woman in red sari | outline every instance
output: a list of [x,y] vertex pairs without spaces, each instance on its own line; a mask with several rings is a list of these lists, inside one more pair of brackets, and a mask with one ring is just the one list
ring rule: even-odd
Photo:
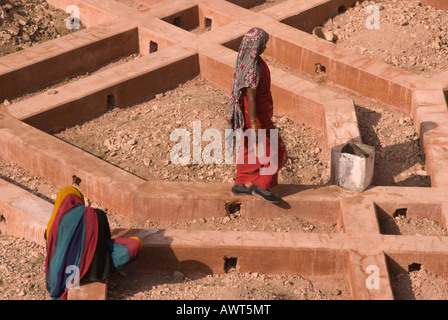
[[[251,28],[243,38],[240,46],[234,72],[232,86],[231,103],[229,112],[228,127],[234,130],[242,129],[244,133],[244,143],[242,143],[237,165],[235,184],[232,189],[232,195],[252,194],[274,204],[281,200],[269,190],[278,184],[278,172],[286,162],[287,156],[285,146],[272,121],[273,111],[273,102],[270,89],[271,81],[269,68],[260,56],[264,51],[270,36],[261,28]],[[251,139],[250,134],[255,134],[256,139]],[[246,183],[252,183],[251,188],[247,187]]]

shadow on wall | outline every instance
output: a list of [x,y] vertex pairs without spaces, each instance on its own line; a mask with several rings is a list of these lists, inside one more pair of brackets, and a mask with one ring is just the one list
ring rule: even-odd
[[28,187],[2,174],[0,174],[0,179],[4,180],[21,188],[31,193],[48,202],[54,204],[54,200],[40,193],[35,190]]
[[416,300],[416,297],[414,293],[410,272],[416,271],[420,270],[421,264],[417,263],[412,263],[408,265],[408,270],[407,270],[394,260],[386,255],[386,259],[388,267],[390,278],[390,282],[394,298],[394,299],[399,300]]
[[141,292],[147,292],[159,285],[180,283],[184,282],[184,276],[190,279],[200,279],[214,273],[212,269],[202,262],[195,260],[179,260],[171,247],[173,239],[169,237],[165,237],[165,230],[148,229],[136,230],[134,229],[127,233],[122,234],[123,229],[115,229],[112,233],[112,238],[118,234],[123,237],[139,236],[144,243],[146,236],[139,235],[139,232],[152,231],[147,237],[154,237],[154,245],[150,246],[144,246],[142,250],[135,260],[121,270],[127,275],[114,274],[109,280],[109,293],[110,299],[125,299]]
[[376,127],[378,126],[381,118],[381,114],[375,111],[361,107],[356,104],[355,108],[360,132],[364,143],[375,148],[375,159],[374,176],[372,185],[383,186],[405,186],[430,187],[430,177],[424,174],[420,175],[414,173],[396,183],[394,177],[398,176],[418,163],[424,167],[424,155],[419,140],[412,137],[406,137],[407,141],[393,145],[383,147],[382,144],[383,143],[377,133]]

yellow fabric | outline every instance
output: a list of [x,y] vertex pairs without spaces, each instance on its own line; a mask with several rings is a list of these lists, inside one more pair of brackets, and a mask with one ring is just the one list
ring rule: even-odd
[[69,186],[62,188],[59,192],[57,196],[52,214],[52,215],[47,225],[46,234],[47,240],[49,235],[50,229],[58,211],[61,204],[67,195],[72,194],[73,194],[79,198],[84,202],[84,198],[82,194],[76,188]]
[[134,239],[138,241],[139,243],[139,250],[141,250],[143,245],[141,239],[137,237],[131,237],[129,238]]

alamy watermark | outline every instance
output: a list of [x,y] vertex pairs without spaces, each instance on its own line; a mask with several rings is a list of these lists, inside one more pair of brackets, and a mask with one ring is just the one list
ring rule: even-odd
[[369,29],[380,29],[380,10],[378,6],[374,5],[370,5],[366,7],[366,13],[371,15],[367,17],[367,18],[365,22],[366,27]]
[[374,265],[369,265],[366,269],[366,273],[370,275],[367,277],[365,282],[367,289],[371,290],[372,289],[380,289],[380,272],[378,266]]
[[66,26],[69,30],[76,29],[80,29],[81,25],[80,14],[79,6],[78,8],[76,5],[70,5],[66,7],[66,13],[70,14],[70,16],[65,20],[66,24]]
[[[257,133],[252,129],[243,130],[241,129],[225,129],[225,141],[223,149],[221,131],[212,128],[204,130],[201,135],[201,121],[193,121],[193,130],[192,137],[188,130],[181,128],[174,129],[170,135],[170,140],[174,142],[179,141],[174,145],[170,151],[170,159],[173,164],[199,164],[202,162],[205,164],[234,164],[236,159],[236,164],[244,164],[245,160],[243,144],[246,137],[248,154],[247,157],[247,164],[254,164],[258,161],[262,164],[270,164],[260,168],[260,175],[271,175],[277,173],[278,163],[278,129],[269,129],[269,157],[266,152],[267,138],[266,129],[258,129]],[[202,141],[209,141],[211,142],[202,148]],[[190,145],[192,145],[192,151]]]
[[66,274],[70,274],[69,275],[66,280],[65,284],[67,289],[79,289],[79,275],[80,277],[79,267],[75,265],[68,265],[65,271]]

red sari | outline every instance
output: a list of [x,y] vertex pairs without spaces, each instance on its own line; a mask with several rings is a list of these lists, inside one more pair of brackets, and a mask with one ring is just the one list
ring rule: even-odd
[[[249,140],[246,136],[242,145],[244,149],[244,162],[238,160],[236,175],[235,184],[243,184],[250,183],[267,190],[274,187],[278,184],[278,173],[286,162],[287,158],[286,148],[280,136],[278,134],[278,148],[275,148],[275,143],[271,141],[271,134],[270,129],[276,129],[272,121],[273,111],[273,102],[270,89],[271,82],[270,69],[260,56],[258,60],[261,70],[261,75],[257,89],[256,96],[256,116],[259,129],[266,129],[266,159],[261,159],[257,156],[255,164],[249,164],[249,153],[254,151],[253,144],[249,144]],[[244,116],[246,124],[250,124],[250,118],[248,110],[248,102],[246,89],[243,89]],[[262,168],[267,168],[272,165],[277,166],[274,174],[262,174]],[[272,161],[275,157],[277,155],[277,161]],[[245,125],[244,130],[249,128]]]

